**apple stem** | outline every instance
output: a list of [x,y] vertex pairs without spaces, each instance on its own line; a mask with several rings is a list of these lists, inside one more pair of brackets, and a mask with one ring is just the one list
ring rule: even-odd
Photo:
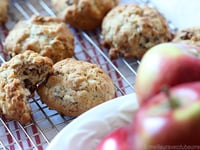
[[166,85],[164,86],[163,86],[162,90],[166,95],[168,98],[168,99],[171,109],[175,109],[179,107],[179,103],[177,102],[175,98],[172,97],[168,86]]

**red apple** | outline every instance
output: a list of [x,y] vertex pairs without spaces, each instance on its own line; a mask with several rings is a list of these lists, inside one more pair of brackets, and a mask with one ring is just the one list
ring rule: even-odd
[[132,131],[132,144],[134,150],[142,150],[159,149],[159,146],[166,149],[168,146],[172,146],[167,149],[175,149],[175,147],[184,148],[183,146],[190,146],[190,147],[199,145],[200,149],[200,82],[195,82],[191,83],[187,83],[176,86],[172,88],[167,92],[162,92],[153,97],[144,105],[139,109],[134,118],[134,125]]
[[135,87],[136,85],[136,92],[139,102],[142,103],[149,99],[161,90],[163,86],[167,85],[170,87],[182,83],[194,81],[200,81],[200,48],[198,47],[177,43],[163,43],[153,47],[148,51],[144,55],[137,71],[136,82]]
[[[132,150],[172,149],[195,149],[200,148],[200,81],[198,82],[194,82],[181,84],[159,93],[154,96],[140,107],[134,116],[132,125],[127,127],[126,126],[121,129],[115,131],[106,137],[104,139],[99,145],[98,150]],[[113,149],[109,148],[109,140],[115,145]]]

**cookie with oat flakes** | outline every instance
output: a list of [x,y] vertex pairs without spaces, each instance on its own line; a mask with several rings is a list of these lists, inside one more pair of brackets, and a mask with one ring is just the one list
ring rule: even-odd
[[87,30],[91,30],[95,29],[100,26],[102,21],[104,17],[107,13],[109,11],[118,4],[118,0],[52,0],[52,6],[54,9],[58,17],[70,24],[74,27],[81,29]]
[[200,27],[196,26],[194,27],[183,29],[178,30],[176,34],[175,35],[174,39],[171,41],[178,43],[182,43],[198,46],[200,46]]
[[9,0],[0,0],[0,23],[5,23],[7,20],[8,10],[9,4]]
[[52,59],[54,63],[61,60],[66,58],[71,57],[74,55],[74,36],[66,25],[66,24],[57,18],[48,16],[44,16],[34,15],[28,20],[20,20],[9,33],[5,40],[5,49],[8,54],[12,57],[27,50],[31,50],[36,52],[42,55],[42,56],[46,56]]
[[50,109],[56,110],[60,113],[67,116],[77,116],[88,110],[93,107],[99,104],[114,98],[115,94],[115,89],[112,80],[98,65],[83,61],[77,60],[72,58],[68,58],[59,62],[53,65],[54,70],[53,74],[48,77],[47,82],[45,82],[38,87],[38,93],[42,101],[48,105]]
[[6,116],[7,119],[18,121],[22,124],[26,124],[27,122],[31,121],[31,110],[28,101],[28,99],[34,95],[34,92],[38,84],[45,80],[48,75],[48,74],[52,72],[52,69],[53,63],[51,59],[47,57],[44,57],[32,51],[27,50],[23,53],[19,54],[15,56],[10,60],[2,64],[0,68],[0,113]]
[[172,32],[168,28],[167,22],[163,16],[154,8],[144,5],[129,4],[119,5],[110,11],[105,17],[102,24],[102,32],[103,42],[104,46],[110,48],[109,55],[111,59],[118,58],[118,54],[122,54],[126,58],[132,57],[140,59],[147,50],[155,45],[163,42],[167,42],[171,40],[173,36]]

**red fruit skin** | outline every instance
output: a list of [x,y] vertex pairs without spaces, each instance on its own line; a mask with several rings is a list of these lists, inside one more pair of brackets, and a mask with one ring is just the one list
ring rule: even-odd
[[[188,146],[200,146],[200,82],[196,82],[194,83],[187,83],[176,86],[170,89],[170,95],[175,96],[175,99],[179,102],[181,106],[179,108],[173,109],[168,105],[168,98],[164,92],[160,93],[152,98],[144,105],[138,110],[134,118],[134,124],[131,132],[132,132],[133,149],[136,150],[144,150],[142,149],[149,150],[154,149],[164,148],[171,146],[171,149],[173,149],[173,146],[179,147]],[[181,110],[182,114],[179,119],[174,115]],[[192,111],[195,106],[195,111],[189,115],[186,113],[190,108]]]
[[98,145],[96,150],[132,150],[131,146],[131,142],[133,141],[128,141],[132,139],[129,138],[129,134],[130,128],[132,126],[128,125],[130,126],[125,126],[118,128],[104,138]]
[[147,52],[144,56],[138,69],[136,79],[136,93],[139,101],[141,105],[147,101],[152,97],[161,91],[163,86],[168,85],[166,86],[171,87],[183,83],[196,81],[200,81],[200,56],[199,58],[200,52],[200,47],[197,47],[184,44],[176,43],[164,43],[154,47]]
[[[183,149],[189,147],[195,149],[195,146],[199,146],[200,149],[200,81],[198,82],[193,82],[189,83],[181,84],[169,89],[170,97],[179,103],[179,107],[172,109],[169,103],[169,98],[163,91],[153,97],[138,109],[136,113],[133,118],[133,123],[127,126],[122,127],[115,130],[101,141],[96,150],[149,150],[156,149],[154,150],[165,149]],[[189,112],[193,112],[188,115],[188,110],[190,110]],[[195,111],[191,111],[195,107]],[[178,118],[177,116],[177,112],[179,112]]]

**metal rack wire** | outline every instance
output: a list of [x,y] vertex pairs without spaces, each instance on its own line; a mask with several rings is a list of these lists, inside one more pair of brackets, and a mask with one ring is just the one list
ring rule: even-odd
[[[0,149],[37,149],[41,150],[46,148],[56,134],[71,121],[75,118],[70,117],[62,116],[55,111],[49,109],[46,105],[41,102],[39,97],[36,92],[36,96],[32,99],[29,100],[31,106],[33,118],[33,122],[23,126],[18,122],[6,120],[2,115],[0,121]],[[128,94],[134,92],[134,80],[139,62],[133,59],[124,59],[110,60],[108,56],[108,51],[102,47],[100,43],[101,39],[99,30],[92,32],[83,32],[79,30],[70,27],[75,37],[75,58],[98,64],[110,75],[114,82],[116,89],[116,97]],[[4,40],[8,32],[14,25],[18,21],[24,19],[28,19],[34,14],[40,14],[46,16],[55,16],[55,15],[50,6],[50,0],[10,0],[9,17],[8,23],[4,26],[1,26],[0,33],[1,42],[0,43],[0,49],[2,49],[4,44]],[[1,56],[3,56],[3,60],[0,56],[0,64],[7,58],[5,53],[1,50]]]

